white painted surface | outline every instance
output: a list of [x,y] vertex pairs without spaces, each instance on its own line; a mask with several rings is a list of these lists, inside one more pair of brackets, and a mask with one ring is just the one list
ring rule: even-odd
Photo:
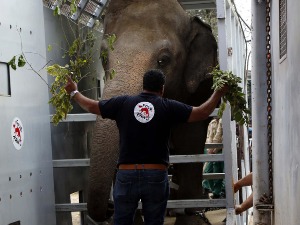
[[299,167],[300,161],[300,156],[299,152],[300,146],[300,127],[298,123],[300,119],[300,87],[299,65],[300,49],[300,24],[299,15],[300,1],[287,1],[287,56],[285,60],[280,63],[279,52],[279,0],[272,1],[272,29],[273,77],[273,129],[274,135],[273,139],[274,143],[274,189],[275,211],[275,225],[282,225],[288,224],[293,225],[299,224],[300,218],[299,207],[300,209],[300,171]]
[[[0,96],[0,180],[0,225],[6,225],[18,221],[23,225],[51,225],[55,224],[54,190],[53,183],[52,153],[49,116],[48,95],[48,89],[44,82],[33,72],[28,69],[28,65],[15,71],[10,69],[11,96]],[[19,55],[22,51],[21,46],[23,46],[23,51],[32,53],[26,54],[33,67],[39,69],[46,64],[45,56],[46,52],[45,45],[45,39],[43,7],[42,1],[23,1],[11,0],[9,1],[1,1],[0,26],[0,62],[7,62],[15,55]],[[17,151],[12,141],[11,130],[12,123],[15,117],[21,118],[22,126],[25,131],[25,140]],[[41,75],[44,79],[47,75],[41,71]],[[23,138],[22,133],[19,134]]]

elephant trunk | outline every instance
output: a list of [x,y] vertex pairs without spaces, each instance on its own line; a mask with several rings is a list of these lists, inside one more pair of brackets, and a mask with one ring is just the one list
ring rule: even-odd
[[93,136],[93,140],[91,152],[91,156],[89,178],[89,186],[87,206],[90,217],[96,221],[103,221],[107,219],[107,215],[106,215],[110,193],[112,185],[112,181],[115,173],[118,156],[118,131],[114,121],[109,120],[105,120],[98,116],[96,123]]

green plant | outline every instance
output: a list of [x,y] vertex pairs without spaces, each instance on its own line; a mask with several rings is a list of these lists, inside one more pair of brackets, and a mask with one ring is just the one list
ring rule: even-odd
[[250,111],[247,107],[247,103],[245,99],[245,95],[242,89],[239,85],[241,83],[241,79],[235,75],[230,71],[223,71],[218,68],[220,67],[215,67],[211,73],[213,76],[213,84],[212,88],[215,90],[220,90],[225,84],[228,88],[228,90],[222,98],[222,102],[219,108],[218,115],[220,117],[222,116],[224,111],[226,107],[226,103],[229,102],[231,107],[232,117],[237,123],[241,125],[249,123],[249,117]]
[[[68,57],[69,61],[66,65],[53,64],[48,66],[49,62],[43,67],[49,75],[54,77],[54,81],[49,85],[45,79],[41,75],[30,63],[27,59],[24,51],[21,38],[21,49],[22,53],[13,57],[8,63],[14,71],[18,67],[22,67],[28,64],[31,70],[37,74],[44,82],[48,86],[51,96],[49,103],[55,108],[55,113],[52,117],[52,122],[55,126],[62,120],[66,118],[67,114],[73,109],[73,107],[70,101],[70,97],[67,93],[64,88],[67,82],[67,77],[70,76],[76,82],[80,82],[85,77],[90,76],[93,72],[89,72],[86,74],[81,74],[84,69],[89,69],[94,62],[93,55],[100,50],[94,47],[96,38],[94,34],[94,30],[90,29],[86,32],[79,32],[83,29],[77,23],[77,31],[71,32],[77,35],[71,43],[66,39],[69,44],[68,49],[65,49],[62,58]],[[108,46],[110,50],[114,49],[113,45],[116,40],[116,34],[106,35]],[[115,76],[116,71],[112,69],[108,72],[110,80]],[[104,55],[108,56],[108,50],[100,53],[101,58]],[[47,46],[48,52],[53,50],[52,44]]]
[[106,49],[102,49],[101,54],[100,52],[100,56],[102,60],[103,64],[107,64],[108,56],[108,50],[109,50],[113,51],[114,49],[114,44],[117,38],[115,34],[110,34],[112,35],[105,35],[106,43],[108,44],[108,48]]
[[9,67],[10,66],[15,70],[16,70],[17,66],[20,67],[21,67],[25,66],[26,62],[22,53],[21,55],[19,55],[17,62],[17,63],[16,65],[16,60],[17,56],[14,56],[8,63]]
[[[60,15],[61,15],[61,11],[62,5],[66,3],[68,1],[66,0],[57,0],[56,3],[56,5],[54,9],[53,13],[55,16]],[[77,0],[69,0],[70,8],[70,13],[73,14],[77,12],[77,5],[79,1]]]
[[[23,50],[22,39],[21,42],[21,49],[22,53],[18,55],[13,56],[11,60],[8,63],[11,68],[15,70],[19,67],[22,67],[28,64],[31,70],[37,74],[44,82],[48,86],[51,96],[49,103],[55,108],[55,113],[52,118],[52,122],[56,125],[63,119],[66,118],[67,114],[73,109],[72,105],[70,101],[70,97],[67,93],[64,88],[67,82],[67,77],[70,76],[76,82],[93,73],[91,71],[85,74],[81,74],[84,69],[89,69],[93,62],[93,56],[98,49],[94,47],[96,37],[95,39],[94,31],[91,29],[86,32],[78,32],[82,29],[77,23],[77,32],[72,32],[77,34],[77,35],[72,42],[66,41],[70,43],[68,49],[65,49],[62,58],[68,57],[69,60],[67,64],[63,66],[58,64],[47,65],[49,64],[49,62],[43,67],[49,75],[54,77],[54,81],[50,84],[42,77],[39,71],[34,68],[28,61],[26,57],[27,51],[26,54]],[[48,44],[48,51],[52,51],[52,46]]]

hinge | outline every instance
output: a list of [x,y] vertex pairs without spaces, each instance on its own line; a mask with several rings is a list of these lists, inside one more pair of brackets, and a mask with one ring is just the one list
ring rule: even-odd
[[260,211],[274,211],[274,205],[272,204],[257,204],[255,205],[257,210]]

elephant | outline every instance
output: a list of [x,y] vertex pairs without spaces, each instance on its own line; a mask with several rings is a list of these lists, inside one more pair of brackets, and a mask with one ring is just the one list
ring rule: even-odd
[[[197,17],[190,17],[177,0],[111,0],[108,4],[104,18],[104,37],[101,43],[101,52],[108,53],[102,60],[103,67],[107,78],[103,92],[102,99],[106,99],[123,94],[132,95],[142,92],[142,76],[148,69],[161,69],[166,76],[164,97],[177,100],[192,105],[200,105],[212,95],[212,77],[210,73],[213,67],[217,65],[217,44],[210,27]],[[90,164],[87,206],[89,216],[96,221],[102,221],[108,218],[107,209],[118,157],[118,130],[114,121],[97,117],[94,128]],[[209,119],[200,122],[189,124],[180,124],[172,129],[170,140],[170,148],[171,154],[177,155],[196,154],[203,153]],[[180,187],[174,196],[180,199],[197,199],[202,197],[202,164],[198,163],[174,165],[174,179]],[[116,34],[116,40],[111,47],[106,37]],[[114,78],[108,78],[114,70]]]

